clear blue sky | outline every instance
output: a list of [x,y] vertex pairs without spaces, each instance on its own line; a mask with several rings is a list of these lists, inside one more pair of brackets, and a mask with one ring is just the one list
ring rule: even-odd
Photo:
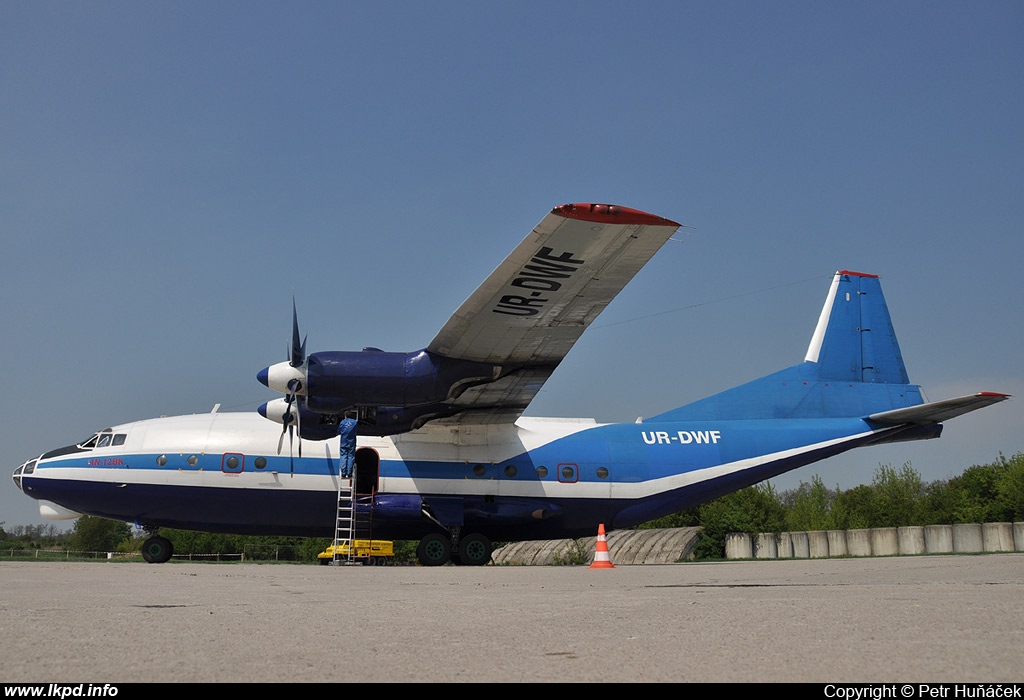
[[[254,409],[274,394],[257,383],[256,371],[287,356],[293,291],[310,350],[422,348],[454,309],[553,205],[597,200],[638,208],[687,224],[587,331],[528,413],[628,421],[658,413],[802,360],[833,271],[846,268],[880,275],[911,377],[932,401],[986,389],[1023,395],[1024,4],[1013,2],[391,2],[122,2],[84,3],[39,1],[0,5],[0,319],[7,390],[0,412],[0,462],[8,470],[48,449],[75,442],[111,424],[168,414]],[[949,422],[940,441],[870,448],[800,470],[774,483],[786,489],[820,474],[829,487],[869,483],[879,464],[910,464],[930,481],[1024,450],[1024,412],[1019,398]],[[46,522],[7,478],[0,490],[0,521],[11,526]]]

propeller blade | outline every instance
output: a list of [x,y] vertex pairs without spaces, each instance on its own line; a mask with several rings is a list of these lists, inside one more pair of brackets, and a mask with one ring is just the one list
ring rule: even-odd
[[293,437],[294,433],[293,428],[289,425],[288,434],[289,432],[290,458],[290,478],[294,478],[294,465],[293,442]]
[[287,408],[281,417],[282,429],[279,439],[276,453],[280,454],[283,444],[284,435],[287,433],[291,435],[290,431],[294,418],[292,412],[292,403],[295,395],[288,393],[285,398]]
[[297,318],[297,312],[295,300],[293,295],[293,327],[292,342],[289,357],[289,364],[293,367],[299,367],[304,363],[305,358],[306,338],[300,339],[300,335]]
[[301,460],[302,457],[302,443],[301,420],[301,407],[298,403],[302,400],[300,399],[296,401],[296,428],[298,435],[299,439],[298,450],[298,455]]

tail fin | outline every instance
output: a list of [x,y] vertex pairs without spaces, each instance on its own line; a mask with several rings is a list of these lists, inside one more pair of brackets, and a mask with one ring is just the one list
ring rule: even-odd
[[843,270],[836,273],[803,362],[789,368],[644,421],[704,420],[847,417],[860,417],[923,404],[920,388],[910,383],[877,276]]
[[896,384],[908,384],[909,380],[888,311],[877,276],[843,270],[836,272],[804,361],[813,364],[817,380]]

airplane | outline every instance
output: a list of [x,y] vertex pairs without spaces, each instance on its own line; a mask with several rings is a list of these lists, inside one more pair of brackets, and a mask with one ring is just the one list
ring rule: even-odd
[[349,493],[350,528],[359,523],[377,539],[418,540],[417,559],[424,566],[489,564],[495,542],[585,537],[597,531],[630,528],[858,447],[939,437],[945,420],[1006,400],[1010,395],[988,391],[931,403],[910,383],[877,275],[845,270],[836,271],[802,362],[687,405],[631,423],[603,424],[591,419],[529,417],[524,410],[594,319],[681,226],[671,220],[622,206],[580,203],[556,206],[460,306],[425,348],[407,353],[379,350],[306,352],[293,297],[291,346],[287,360],[257,372],[259,382],[283,394],[252,412],[218,412],[144,420],[102,429],[85,441],[45,453],[17,467],[13,481],[51,519],[75,518],[83,514],[133,523],[148,533],[141,550],[147,562],[167,562],[174,550],[159,528],[259,535],[337,537],[345,493]]

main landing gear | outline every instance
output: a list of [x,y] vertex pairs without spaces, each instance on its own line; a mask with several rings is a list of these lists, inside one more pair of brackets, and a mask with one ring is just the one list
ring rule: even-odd
[[450,562],[456,565],[483,566],[490,562],[493,549],[492,543],[487,537],[479,533],[471,533],[461,537],[458,528],[449,528],[452,534],[431,533],[422,538],[417,548],[417,559],[422,566],[440,566]]
[[146,530],[150,536],[143,542],[141,550],[142,555],[145,561],[149,563],[163,563],[169,561],[173,555],[173,545],[170,540],[157,534],[156,530]]

